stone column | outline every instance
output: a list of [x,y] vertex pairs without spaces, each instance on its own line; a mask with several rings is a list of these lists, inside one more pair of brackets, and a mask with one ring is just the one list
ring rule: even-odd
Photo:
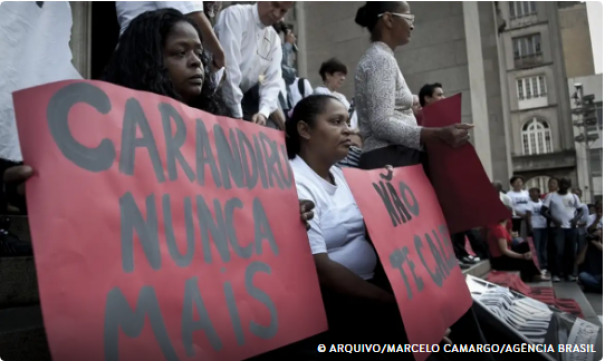
[[74,66],[85,79],[90,79],[91,61],[91,41],[92,7],[92,3],[88,2],[70,1],[73,19],[72,31],[70,45],[72,52],[72,62]]
[[463,1],[463,8],[464,24],[468,62],[471,106],[473,123],[475,127],[473,131],[473,139],[475,148],[477,153],[486,173],[491,180],[493,176],[490,138],[489,127],[489,116],[488,112],[482,49],[479,14],[478,3],[475,1]]
[[307,68],[306,45],[307,41],[306,36],[306,23],[305,2],[299,1],[295,3],[296,8],[297,36],[297,44],[299,51],[296,56],[297,56],[297,67],[298,77],[307,77]]

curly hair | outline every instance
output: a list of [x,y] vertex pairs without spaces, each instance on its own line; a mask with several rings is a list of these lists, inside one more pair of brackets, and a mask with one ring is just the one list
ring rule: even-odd
[[[201,34],[196,24],[190,19],[177,10],[168,8],[143,13],[134,19],[122,35],[118,46],[102,78],[105,81],[132,89],[151,92],[181,101],[182,99],[175,90],[163,61],[163,50],[166,39],[174,26],[180,22],[186,22],[194,27],[202,40]],[[217,86],[207,65],[210,64],[210,58],[206,53],[202,60],[204,68],[205,78],[201,95],[194,100],[190,106],[218,115],[228,115],[225,105],[215,91]]]

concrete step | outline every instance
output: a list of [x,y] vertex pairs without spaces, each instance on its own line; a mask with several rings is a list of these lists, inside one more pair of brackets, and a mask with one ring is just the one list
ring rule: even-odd
[[553,283],[553,286],[556,297],[559,298],[572,299],[576,301],[581,309],[586,321],[593,323],[593,324],[601,326],[602,325],[598,317],[586,296],[577,283],[573,282],[561,282],[559,283]]
[[484,260],[476,264],[465,270],[462,270],[463,274],[467,275],[466,274],[474,276],[479,278],[483,278],[484,279],[490,271],[491,270],[491,266],[489,262],[489,260]]
[[40,303],[38,289],[37,278],[35,264],[33,257],[7,257],[5,258],[0,258],[0,308],[34,305]]
[[28,307],[10,308],[0,310],[0,352],[3,361],[51,361],[51,358],[46,337],[44,330],[41,311],[39,306],[32,306]]
[[14,234],[18,236],[21,240],[31,242],[31,236],[29,227],[28,216],[20,216],[10,215],[6,216],[11,220],[11,224],[10,231]]

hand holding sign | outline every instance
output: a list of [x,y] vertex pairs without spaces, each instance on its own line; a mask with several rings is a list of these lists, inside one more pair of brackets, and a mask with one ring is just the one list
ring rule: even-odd
[[11,168],[5,175],[7,180],[21,182],[36,173],[27,183],[28,207],[45,328],[54,360],[81,359],[92,361],[116,361],[140,359],[155,361],[198,359],[235,361],[245,359],[325,331],[327,327],[315,268],[301,220],[312,216],[312,204],[299,204],[281,132],[226,118],[221,119],[156,94],[130,90],[101,82],[60,82],[18,92],[13,94],[22,150],[28,166]]
[[437,135],[440,140],[446,143],[449,147],[457,148],[468,143],[470,139],[469,131],[474,128],[474,125],[468,124],[454,124],[449,126],[438,129]]
[[[463,140],[466,131],[467,133],[473,126],[466,124],[461,124],[461,94],[434,103],[423,109],[425,127],[432,127],[437,129],[445,127],[449,129],[448,141],[450,145],[439,142],[428,143],[427,147],[431,181],[437,195],[450,232],[455,233],[463,232],[476,227],[481,227],[498,223],[503,219],[510,217],[510,213],[500,200],[491,183],[472,145]],[[451,144],[460,146],[456,149],[452,149]]]
[[33,174],[33,169],[26,165],[21,165],[8,168],[4,174],[4,182],[8,185],[16,185],[18,191],[20,195],[25,195],[25,181],[30,178]]

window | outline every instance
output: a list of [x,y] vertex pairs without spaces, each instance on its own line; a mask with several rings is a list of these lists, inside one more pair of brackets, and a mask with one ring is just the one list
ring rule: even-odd
[[514,58],[517,59],[529,58],[539,56],[541,55],[541,38],[540,34],[536,34],[528,36],[513,39]]
[[548,190],[548,181],[549,181],[551,177],[547,176],[539,176],[529,179],[526,183],[526,189],[537,188],[539,188],[541,194],[545,194],[549,193]]
[[537,13],[536,8],[536,2],[532,1],[519,1],[513,2],[509,2],[510,18],[513,19],[525,17],[532,15]]
[[603,151],[602,147],[597,149],[590,149],[590,160],[589,158],[591,168],[591,172],[593,177],[601,177],[602,175],[602,169],[603,161],[602,157],[603,155]]
[[544,97],[546,97],[547,92],[546,89],[546,84],[544,76],[540,76],[536,77],[517,79],[518,90],[518,94],[519,100],[523,100]]
[[536,118],[532,118],[523,128],[522,132],[523,154],[528,155],[544,154],[552,152],[552,144],[550,128],[547,122],[539,120]]

